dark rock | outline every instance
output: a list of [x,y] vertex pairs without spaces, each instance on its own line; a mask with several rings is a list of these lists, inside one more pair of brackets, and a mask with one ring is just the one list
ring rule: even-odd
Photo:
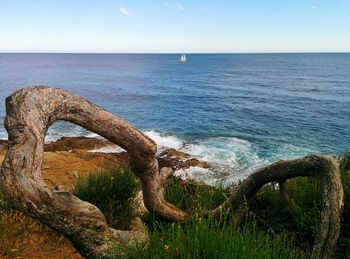
[[186,153],[173,149],[166,149],[158,155],[157,160],[158,158],[159,166],[160,168],[165,167],[170,167],[174,170],[183,169],[187,169],[187,168],[196,166],[197,167],[208,168],[210,167],[208,163],[203,161],[199,161],[198,159],[194,158],[190,158],[190,155]]
[[62,138],[54,142],[45,145],[44,150],[46,152],[67,151],[74,150],[72,149],[87,150],[91,150],[100,148],[108,146],[115,146],[116,148],[116,145],[104,139],[91,138],[85,137],[62,137]]

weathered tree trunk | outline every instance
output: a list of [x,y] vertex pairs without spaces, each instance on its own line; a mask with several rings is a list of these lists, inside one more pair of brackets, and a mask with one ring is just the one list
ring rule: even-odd
[[260,169],[255,172],[233,188],[230,198],[211,213],[216,215],[223,211],[230,209],[240,211],[245,199],[250,200],[266,183],[277,182],[284,182],[288,179],[305,176],[318,178],[321,185],[323,196],[323,203],[321,215],[321,221],[318,234],[315,239],[312,254],[312,258],[329,258],[335,246],[340,230],[340,223],[343,205],[343,191],[338,164],[336,158],[318,155],[311,155],[299,159],[284,161],[280,161]]
[[[84,257],[107,257],[110,244],[116,240],[135,239],[135,235],[143,233],[115,231],[109,228],[103,215],[98,208],[77,198],[69,192],[49,189],[43,181],[41,171],[45,135],[49,126],[57,120],[65,120],[77,124],[102,136],[125,149],[130,154],[133,171],[140,179],[142,184],[144,203],[149,211],[153,211],[162,217],[174,221],[180,221],[187,218],[187,214],[163,199],[163,188],[172,171],[166,168],[159,170],[157,161],[155,157],[156,145],[153,141],[125,121],[80,97],[60,89],[45,87],[33,87],[20,90],[6,99],[6,113],[5,124],[9,137],[9,148],[1,168],[1,185],[10,204],[14,209],[20,210],[64,234]],[[343,191],[337,162],[334,158],[316,155],[288,161],[280,161],[258,170],[233,188],[229,199],[210,213],[216,215],[225,210],[231,209],[236,212],[237,220],[244,214],[244,203],[256,194],[263,185],[272,182],[284,182],[289,179],[301,176],[315,177],[319,179],[323,193],[323,205],[321,219],[320,230],[315,240],[312,257],[317,258],[326,258],[331,255],[340,231],[340,220],[343,203]]]
[[172,205],[163,200],[161,196],[163,178],[169,176],[160,174],[155,156],[157,148],[155,142],[143,134],[127,122],[82,98],[71,93],[59,89],[46,87],[32,87],[17,91],[6,99],[6,111],[5,126],[8,132],[9,140],[9,149],[6,155],[1,168],[1,185],[10,204],[13,208],[19,210],[64,234],[85,257],[97,257],[106,256],[113,237],[118,239],[119,235],[115,235],[116,231],[111,231],[108,227],[104,216],[98,208],[89,203],[80,200],[69,192],[52,190],[47,187],[43,180],[41,171],[45,135],[49,127],[57,120],[65,120],[77,124],[102,136],[127,150],[130,155],[134,172],[140,179],[142,183],[144,201],[148,211],[154,211],[162,217],[176,221],[184,219],[186,214]]

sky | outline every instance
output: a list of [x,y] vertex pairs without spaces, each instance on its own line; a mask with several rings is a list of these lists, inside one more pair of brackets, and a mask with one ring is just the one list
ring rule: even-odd
[[293,52],[350,52],[350,0],[216,0],[189,0],[185,1],[155,0],[0,0],[0,52],[30,52],[127,53],[176,53],[180,52],[193,53],[236,53]]

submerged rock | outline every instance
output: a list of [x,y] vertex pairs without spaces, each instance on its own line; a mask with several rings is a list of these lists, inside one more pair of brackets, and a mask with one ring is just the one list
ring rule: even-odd
[[165,167],[170,167],[174,170],[185,169],[192,167],[209,168],[210,168],[210,166],[207,162],[201,161],[195,158],[190,158],[192,157],[188,154],[184,152],[173,149],[166,149],[158,155],[157,160],[158,158],[159,166],[160,168]]

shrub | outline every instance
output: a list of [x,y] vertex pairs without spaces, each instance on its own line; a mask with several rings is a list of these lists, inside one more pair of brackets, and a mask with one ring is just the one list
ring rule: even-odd
[[129,169],[113,169],[106,171],[99,171],[91,173],[87,178],[79,178],[75,187],[75,195],[81,199],[89,202],[97,206],[102,212],[104,214],[109,225],[120,228],[126,227],[127,223],[132,217],[132,202],[135,197],[138,187],[138,183],[134,175]]

